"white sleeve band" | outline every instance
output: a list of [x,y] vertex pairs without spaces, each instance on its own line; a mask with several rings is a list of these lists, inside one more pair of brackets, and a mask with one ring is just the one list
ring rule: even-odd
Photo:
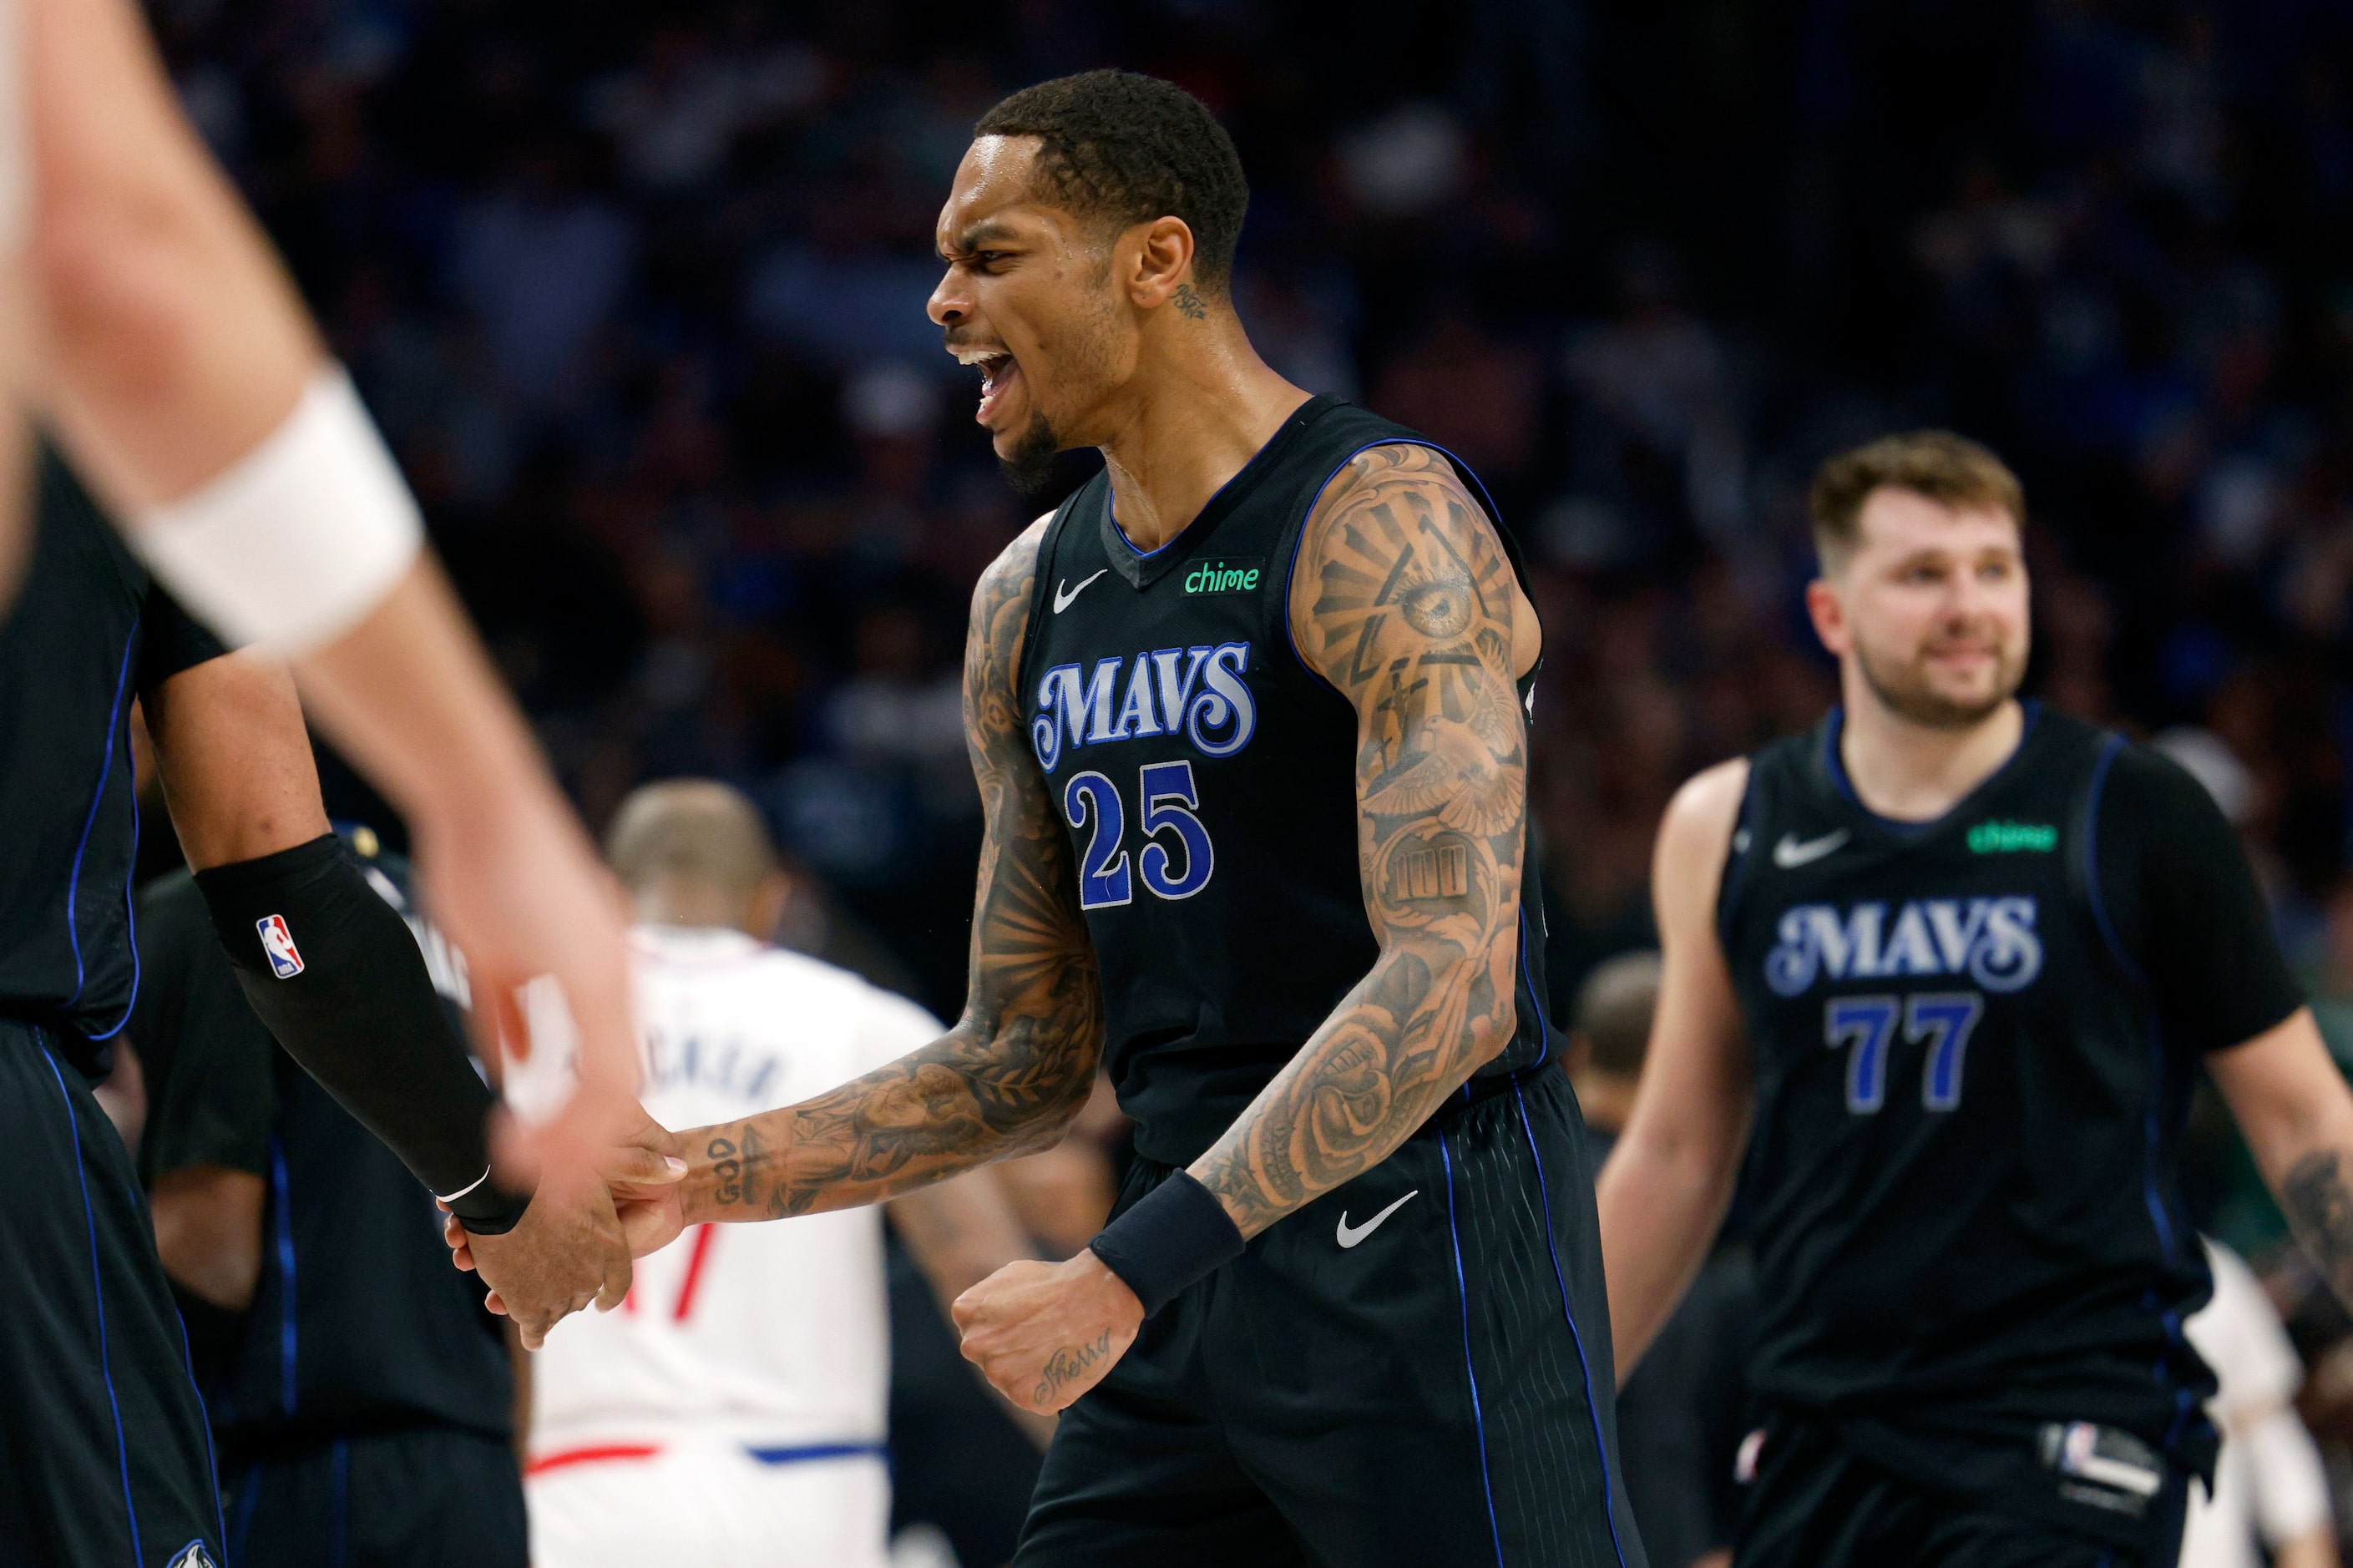
[[489,1180],[491,1173],[490,1167],[486,1167],[484,1173],[472,1182],[452,1193],[434,1194],[438,1201],[444,1204],[452,1203],[474,1192]]
[[293,413],[253,450],[196,491],[142,514],[130,533],[134,549],[184,605],[237,644],[261,644],[283,654],[301,654],[332,641],[366,616],[406,573],[423,544],[419,510],[343,370],[331,365],[307,387]]

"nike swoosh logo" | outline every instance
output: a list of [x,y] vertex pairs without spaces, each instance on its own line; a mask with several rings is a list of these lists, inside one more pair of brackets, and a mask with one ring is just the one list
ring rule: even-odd
[[1345,1249],[1355,1247],[1379,1227],[1391,1214],[1419,1194],[1416,1189],[1393,1201],[1360,1226],[1351,1227],[1345,1208],[1338,1221],[1336,1238],[1339,1247]]
[[1851,837],[1849,830],[1840,829],[1816,838],[1800,841],[1792,834],[1785,834],[1774,846],[1771,858],[1778,868],[1796,868],[1820,859],[1834,852],[1846,844]]
[[1082,581],[1075,588],[1066,588],[1066,584],[1058,584],[1053,601],[1053,612],[1059,616],[1082,592],[1096,580],[1108,572],[1107,566]]

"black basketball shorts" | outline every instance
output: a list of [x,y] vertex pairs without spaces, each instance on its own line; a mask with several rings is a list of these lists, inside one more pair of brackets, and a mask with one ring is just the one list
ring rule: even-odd
[[219,1510],[206,1418],[190,1374],[183,1331],[155,1251],[151,1219],[126,1149],[84,1082],[41,1028],[9,1019],[0,1023],[0,1560],[58,1568],[197,1568],[223,1562]]
[[525,1568],[529,1558],[524,1492],[513,1447],[508,1438],[447,1426],[421,1426],[329,1441],[233,1465],[225,1478],[232,1568],[311,1568],[320,1563],[364,1568]]
[[1757,1472],[1743,1510],[1735,1568],[1878,1568],[1897,1563],[1914,1568],[2173,1568],[2188,1496],[2185,1479],[2172,1476],[2140,1532],[2150,1543],[2137,1550],[2087,1531],[2071,1531],[1961,1495],[1934,1491],[1860,1455],[1825,1424],[1781,1419],[1773,1422],[1757,1455]]
[[[1385,1163],[1281,1221],[1158,1313],[1105,1379],[1065,1413],[1048,1453],[1015,1568],[1646,1568],[1617,1468],[1611,1352],[1594,1206],[1573,1097],[1558,1069],[1538,1069],[1525,1085],[1452,1102]],[[1167,1176],[1170,1167],[1139,1161],[1120,1197],[1124,1208]]]

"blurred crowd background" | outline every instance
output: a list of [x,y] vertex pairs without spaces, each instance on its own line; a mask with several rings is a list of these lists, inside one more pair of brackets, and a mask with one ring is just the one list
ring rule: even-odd
[[[280,244],[422,495],[436,539],[592,827],[642,778],[709,773],[747,788],[828,900],[796,939],[848,953],[951,1016],[958,1010],[978,812],[959,732],[956,659],[971,583],[1029,514],[997,479],[970,415],[977,389],[925,321],[934,216],[976,115],[1014,86],[1102,63],[1165,74],[1203,97],[1236,135],[1254,189],[1236,286],[1245,324],[1282,372],[1423,428],[1480,468],[1533,559],[1548,635],[1535,752],[1558,999],[1607,954],[1649,942],[1646,861],[1663,802],[1691,771],[1818,719],[1833,689],[1802,618],[1805,483],[1826,452],[1895,426],[1947,424],[1995,444],[2027,480],[2040,633],[2032,684],[2052,704],[2166,741],[2241,824],[2340,1059],[2353,1064],[2353,8],[2333,0],[1159,0],[932,4],[915,0],[151,0],[171,68],[196,120]],[[2280,1253],[2281,1228],[2224,1130],[2211,1131],[2194,1175],[2211,1225],[2264,1268],[2316,1372],[2306,1401],[2353,1494],[2353,1352],[2333,1351],[2348,1327]]]

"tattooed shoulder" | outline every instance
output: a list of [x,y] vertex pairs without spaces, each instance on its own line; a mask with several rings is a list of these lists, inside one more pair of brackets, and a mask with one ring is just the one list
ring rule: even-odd
[[1515,579],[1492,525],[1441,453],[1402,444],[1372,448],[1356,458],[1311,515],[1293,572],[1291,620],[1301,655],[1356,708],[1359,874],[1366,911],[1381,946],[1375,968],[1193,1170],[1249,1236],[1386,1158],[1472,1071],[1506,1047],[1516,1026],[1514,977],[1525,830],[1525,731],[1514,680]]
[[1515,579],[1489,520],[1445,456],[1430,447],[1402,444],[1371,447],[1354,458],[1319,500],[1305,526],[1289,606],[1294,632],[1310,664],[1353,700],[1376,685],[1396,655],[1397,639],[1443,646],[1418,649],[1418,664],[1482,665],[1513,676]]
[[990,747],[1019,733],[1017,684],[1029,608],[1034,598],[1038,559],[1050,512],[1026,528],[983,573],[973,594],[965,657],[964,712],[967,739],[977,769],[986,769]]

